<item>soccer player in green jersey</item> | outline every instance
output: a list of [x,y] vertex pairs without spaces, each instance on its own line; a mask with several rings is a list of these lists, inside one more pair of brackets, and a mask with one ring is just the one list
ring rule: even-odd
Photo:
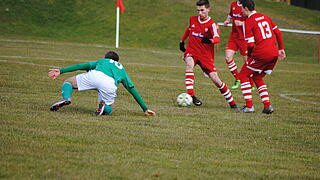
[[65,80],[62,86],[62,100],[59,101],[53,104],[50,108],[51,111],[55,111],[59,110],[63,106],[71,104],[71,96],[73,89],[78,89],[78,91],[93,90],[98,90],[98,98],[99,106],[95,113],[95,115],[99,116],[104,115],[108,115],[112,113],[113,106],[116,96],[117,96],[116,91],[120,82],[126,88],[140,106],[144,112],[145,116],[154,116],[156,113],[153,111],[148,109],[142,98],[138,92],[130,79],[121,63],[119,63],[119,57],[117,53],[112,51],[106,52],[105,58],[96,61],[74,65],[58,69],[49,69],[48,76],[54,80],[61,74],[74,71],[81,70],[87,70],[88,72],[76,75]]

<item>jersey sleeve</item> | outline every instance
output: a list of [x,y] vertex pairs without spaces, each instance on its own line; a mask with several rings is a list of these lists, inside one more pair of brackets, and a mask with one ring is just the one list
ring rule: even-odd
[[144,112],[147,110],[148,110],[148,108],[144,102],[142,98],[138,92],[135,87],[131,87],[127,89],[129,92],[134,98]]
[[231,18],[232,18],[232,2],[230,5],[230,10],[228,14],[228,17]]
[[219,26],[218,28],[217,24],[213,23],[212,24],[210,28],[210,29],[212,36],[210,39],[210,41],[214,44],[218,43],[220,42],[220,38],[219,34],[218,30],[219,32]]
[[187,27],[181,40],[183,42],[187,39],[190,33],[189,27]]
[[254,38],[253,29],[253,25],[250,20],[247,20],[243,25],[243,31],[245,39],[246,40],[248,44],[254,43],[255,42]]
[[148,108],[144,102],[142,98],[134,86],[132,82],[126,73],[125,71],[125,77],[122,82],[122,83],[127,90],[134,98],[139,105],[142,109],[144,111],[148,110]]
[[271,27],[276,37],[278,45],[279,50],[283,50],[284,49],[284,45],[283,41],[282,34],[277,25],[273,22],[271,18],[269,18],[271,25]]
[[97,63],[97,61],[93,61],[95,62],[90,62],[79,64],[74,65],[66,67],[60,69],[60,73],[62,74],[67,72],[71,72],[79,70],[90,70],[95,68]]

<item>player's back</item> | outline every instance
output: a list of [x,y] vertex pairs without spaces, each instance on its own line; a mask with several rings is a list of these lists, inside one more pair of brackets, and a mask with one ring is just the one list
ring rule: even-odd
[[[257,58],[268,57],[273,57],[278,55],[278,49],[276,43],[276,39],[275,35],[273,31],[277,27],[269,17],[263,14],[259,13],[254,13],[247,19],[246,26],[250,26],[254,37],[255,45],[254,49],[253,50],[253,56]],[[246,30],[247,32],[247,27]]]
[[100,59],[99,61],[98,59],[95,69],[102,72],[110,77],[112,77],[115,81],[116,86],[120,85],[118,84],[123,82],[124,86],[128,86],[133,87],[131,81],[127,75],[126,71],[121,63],[118,62],[111,59]]

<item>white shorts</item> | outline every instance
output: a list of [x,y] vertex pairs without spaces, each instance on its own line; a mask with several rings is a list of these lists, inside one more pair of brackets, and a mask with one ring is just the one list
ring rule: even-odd
[[114,79],[108,76],[102,72],[101,71],[91,70],[91,71],[77,75],[76,78],[77,83],[79,91],[92,90],[96,89],[98,92],[98,102],[99,102],[103,100],[107,105],[113,104],[117,95],[116,93],[117,87],[115,83]]

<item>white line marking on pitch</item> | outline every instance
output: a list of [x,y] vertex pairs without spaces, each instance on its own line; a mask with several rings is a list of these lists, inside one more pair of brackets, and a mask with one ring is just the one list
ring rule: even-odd
[[[85,62],[91,62],[89,61],[78,59],[73,59],[55,58],[37,57],[32,57],[14,56],[0,56],[0,58],[9,58],[26,59],[34,59],[47,60],[51,60],[68,61]],[[179,66],[167,65],[152,64],[136,63],[131,63],[127,62],[123,64],[132,65],[136,65],[145,66],[156,67],[173,68],[184,68],[184,65]],[[300,71],[291,71],[286,70],[276,69],[275,72],[280,72],[289,73],[287,72],[294,73],[304,73],[311,74],[309,73],[316,74],[320,74],[320,72],[316,72]],[[228,71],[228,70],[224,68],[225,69],[217,68],[219,72],[220,71]]]
[[290,100],[298,102],[300,102],[308,104],[320,104],[320,102],[315,102],[305,101],[300,99],[289,97],[290,96],[303,96],[307,95],[318,96],[320,96],[315,94],[299,93],[286,93],[284,94],[279,94],[279,96],[284,98]]

